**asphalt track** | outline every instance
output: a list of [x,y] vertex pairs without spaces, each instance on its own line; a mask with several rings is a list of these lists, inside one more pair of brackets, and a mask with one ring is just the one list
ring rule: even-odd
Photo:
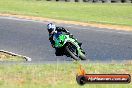
[[[10,17],[0,17],[0,50],[4,50],[8,51],[22,55],[32,58],[32,61],[35,62],[57,61],[72,61],[72,59],[68,57],[64,56],[55,56],[54,52],[55,52],[53,48],[50,45],[50,43],[48,39],[48,33],[46,29],[47,21],[41,22],[43,21],[35,21],[31,20],[21,19]],[[69,29],[69,30],[77,39],[83,43],[82,47],[86,52],[87,59],[88,59],[91,61],[104,61],[109,62],[113,60],[120,61],[128,60],[132,60],[132,32],[119,31],[110,29],[100,28],[85,26],[76,25],[64,24],[56,24],[56,25],[65,27],[65,28]]]

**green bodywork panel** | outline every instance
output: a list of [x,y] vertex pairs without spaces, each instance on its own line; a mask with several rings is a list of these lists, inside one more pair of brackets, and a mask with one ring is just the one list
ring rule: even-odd
[[64,46],[67,42],[71,42],[72,43],[77,47],[77,52],[78,50],[79,55],[82,54],[82,50],[78,44],[78,43],[75,39],[71,38],[69,37],[71,36],[64,34],[63,34],[59,35],[59,36],[55,41],[55,47],[60,48]]
[[55,41],[55,47],[59,47],[59,48],[64,46],[64,44],[66,37],[64,34],[61,34]]

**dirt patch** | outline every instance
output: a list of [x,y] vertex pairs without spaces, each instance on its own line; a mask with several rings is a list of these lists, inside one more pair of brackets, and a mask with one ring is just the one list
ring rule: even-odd
[[72,24],[77,25],[88,26],[101,28],[105,28],[119,30],[128,31],[132,31],[132,27],[131,26],[127,26],[117,25],[107,24],[93,23],[91,22],[87,23],[83,22],[71,21],[60,20],[48,18],[41,17],[29,16],[14,14],[8,14],[0,13],[0,16],[5,16],[14,17],[26,19],[37,20],[42,21],[46,21],[59,23]]
[[0,61],[5,61],[9,59],[9,58],[13,58],[14,56],[1,52],[0,53]]
[[24,58],[19,56],[8,53],[0,51],[0,61],[25,61]]

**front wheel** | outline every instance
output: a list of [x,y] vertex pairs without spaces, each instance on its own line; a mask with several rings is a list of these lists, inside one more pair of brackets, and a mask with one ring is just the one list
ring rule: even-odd
[[77,53],[77,49],[73,49],[72,47],[68,46],[65,47],[65,48],[68,53],[68,55],[69,53],[71,57],[75,60],[79,60],[78,54]]
[[79,56],[81,59],[82,60],[86,60],[86,57],[84,53],[82,51],[81,53],[80,51]]

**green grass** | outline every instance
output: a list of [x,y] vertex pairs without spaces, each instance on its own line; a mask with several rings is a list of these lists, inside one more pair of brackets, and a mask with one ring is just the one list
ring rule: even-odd
[[17,14],[30,15],[34,16],[45,17],[57,19],[68,20],[78,21],[85,22],[93,22],[107,24],[112,24],[125,25],[132,26],[132,5],[130,4],[97,4],[79,3],[72,3],[66,2],[68,3],[62,2],[47,2],[43,0],[42,1],[32,0],[0,0],[0,13],[10,13]]
[[0,59],[1,63],[3,60],[4,62],[7,61],[21,61],[19,62],[23,61],[25,61],[27,60],[23,57],[19,56],[15,56],[11,54],[3,53],[5,52],[0,52]]
[[[78,3],[74,3],[54,2],[36,1],[34,0],[0,0],[0,13],[8,13],[17,14],[28,15],[44,17],[52,18],[56,19],[71,20],[84,22],[88,22],[107,23],[112,24],[127,25],[132,26],[132,5],[130,4],[98,4]],[[50,64],[32,65],[34,64],[28,65],[21,65],[23,64],[15,65],[0,65],[0,88],[132,88],[132,84],[87,84],[83,86],[79,86],[76,82],[75,79],[78,67],[80,67],[78,65],[74,63],[69,64],[63,63],[65,64]],[[86,69],[87,73],[101,73],[99,74],[106,73],[106,74],[113,73],[128,73],[132,75],[132,64],[83,64],[83,67]]]
[[[132,83],[128,84],[87,84],[83,86],[78,85],[76,82],[75,78],[79,67],[77,64],[73,63],[64,63],[62,64],[44,64],[34,65],[36,64],[25,65],[21,64],[17,65],[18,64],[10,65],[0,65],[0,87],[3,88],[132,88]],[[107,74],[114,73],[118,74],[119,73],[128,73],[132,75],[132,64],[100,64],[95,63],[93,64],[83,64],[83,68],[85,68],[86,72],[89,73],[93,74],[98,73],[102,73]]]

